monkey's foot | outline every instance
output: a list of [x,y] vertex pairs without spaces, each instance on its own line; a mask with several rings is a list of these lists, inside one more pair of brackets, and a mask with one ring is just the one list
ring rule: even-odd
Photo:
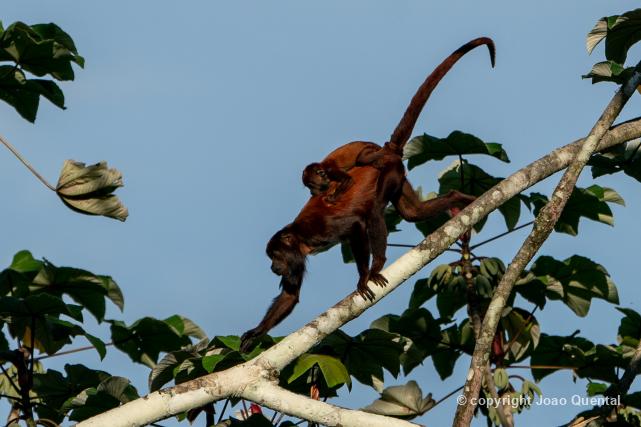
[[367,279],[363,280],[359,280],[358,284],[357,285],[357,292],[365,299],[371,302],[374,301],[375,295],[371,289],[369,287],[367,283]]
[[384,287],[387,285],[388,281],[384,276],[379,273],[370,273],[369,280],[375,283],[377,286]]
[[263,335],[262,331],[255,328],[246,332],[241,336],[241,340],[240,351],[243,353],[249,353],[255,342],[257,338]]

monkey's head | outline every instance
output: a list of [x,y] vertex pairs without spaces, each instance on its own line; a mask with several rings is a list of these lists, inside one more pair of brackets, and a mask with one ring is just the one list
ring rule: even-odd
[[270,240],[267,245],[266,251],[267,255],[272,261],[271,269],[275,274],[284,278],[290,278],[299,277],[302,279],[305,269],[305,256],[301,249],[300,240],[290,225],[288,225],[276,233]]
[[326,191],[329,187],[331,181],[326,172],[320,163],[311,163],[303,169],[302,180],[304,185],[309,188],[312,195],[317,195]]

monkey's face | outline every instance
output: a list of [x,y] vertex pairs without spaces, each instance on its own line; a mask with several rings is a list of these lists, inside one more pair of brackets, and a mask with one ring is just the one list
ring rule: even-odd
[[271,269],[277,276],[290,276],[293,272],[299,268],[300,260],[301,255],[298,240],[294,234],[285,229],[279,231],[272,237],[268,243],[266,251],[268,257],[272,260]]
[[328,189],[331,182],[326,172],[319,163],[312,163],[306,167],[303,171],[302,179],[305,186],[309,188],[312,195],[316,195],[320,194],[324,192]]

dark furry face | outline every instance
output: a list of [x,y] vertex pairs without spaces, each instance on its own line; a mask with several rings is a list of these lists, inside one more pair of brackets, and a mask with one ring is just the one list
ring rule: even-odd
[[328,189],[331,182],[326,172],[319,163],[312,163],[306,167],[303,171],[302,179],[305,186],[309,188],[312,195],[316,195],[320,194],[324,192]]
[[289,230],[289,226],[279,231],[272,237],[268,243],[266,250],[267,255],[272,261],[271,270],[277,275],[285,277],[289,277],[301,275],[304,271],[305,263],[305,256],[301,253],[298,239],[293,232]]

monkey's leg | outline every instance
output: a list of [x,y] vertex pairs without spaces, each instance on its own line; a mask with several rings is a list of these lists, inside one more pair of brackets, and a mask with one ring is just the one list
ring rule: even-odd
[[281,282],[282,290],[280,294],[275,298],[258,326],[244,333],[241,338],[241,344],[240,348],[241,352],[248,352],[251,348],[255,340],[269,331],[291,313],[293,309],[299,300],[300,289],[302,281],[302,276],[300,280],[289,281],[283,278]]
[[387,233],[387,228],[385,222],[383,209],[375,209],[368,220],[367,227],[367,232],[373,257],[372,265],[369,275],[369,280],[372,281],[379,286],[384,287],[388,281],[380,272],[383,268],[386,261]]
[[402,185],[402,190],[399,196],[392,199],[392,202],[402,218],[410,222],[418,222],[437,215],[442,212],[454,207],[462,208],[474,201],[475,197],[467,195],[455,190],[453,190],[444,195],[425,201],[421,201],[416,194],[409,181],[406,178]]
[[353,228],[349,239],[349,243],[356,263],[359,275],[359,279],[357,283],[357,290],[362,297],[371,301],[374,299],[374,294],[369,288],[367,284],[370,274],[369,266],[370,256],[370,244],[367,232],[365,228],[366,224],[356,223]]

